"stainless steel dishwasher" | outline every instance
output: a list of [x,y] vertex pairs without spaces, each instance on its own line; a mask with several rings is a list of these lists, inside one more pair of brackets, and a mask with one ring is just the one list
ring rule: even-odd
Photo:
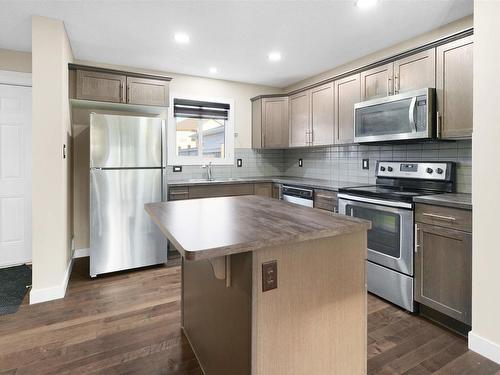
[[313,189],[287,185],[283,185],[282,190],[282,194],[283,200],[289,202],[309,207],[313,207]]

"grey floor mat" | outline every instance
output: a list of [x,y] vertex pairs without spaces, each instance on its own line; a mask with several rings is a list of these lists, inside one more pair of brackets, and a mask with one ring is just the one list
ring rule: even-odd
[[31,285],[32,274],[31,273],[31,268],[25,265],[0,269],[0,315],[11,314],[16,312],[21,304],[28,289],[26,287],[27,285]]

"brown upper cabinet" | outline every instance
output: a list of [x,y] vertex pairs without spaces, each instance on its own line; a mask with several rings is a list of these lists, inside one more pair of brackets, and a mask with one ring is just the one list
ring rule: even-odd
[[316,87],[310,90],[310,97],[311,127],[310,132],[311,142],[313,146],[326,145],[330,145],[334,143],[334,83],[332,82]]
[[289,100],[287,96],[279,96],[281,97],[260,98],[252,102],[252,144],[253,148],[285,148],[289,146],[288,106]]
[[112,74],[100,72],[77,70],[76,73],[76,99],[87,100],[92,100],[108,102],[123,103],[125,102],[125,90],[127,77],[123,75]]
[[358,73],[335,81],[334,86],[334,107],[335,129],[335,144],[341,144],[352,143],[354,140],[354,104],[359,102],[361,97],[360,74]]
[[136,73],[119,71],[94,67],[77,65],[70,64],[70,97],[75,99],[117,103],[158,106],[165,107],[169,105],[169,84],[170,78],[166,77],[154,76]]
[[169,87],[168,82],[160,80],[131,77],[127,77],[127,103],[132,104],[162,106],[169,106]]
[[436,50],[437,49],[433,48],[428,50],[405,57],[394,62],[394,94],[396,94],[428,87],[431,88],[435,88],[436,82],[436,66],[435,62]]
[[333,83],[331,82],[320,86],[294,94],[290,98],[290,147],[296,147],[326,145],[330,145],[334,143],[334,118]]
[[449,139],[466,138],[471,137],[473,128],[473,38],[470,36],[437,47],[437,81],[436,85],[437,101],[437,128],[438,137],[445,139]]
[[310,123],[310,91],[306,90],[290,96],[289,108],[290,134],[290,147],[294,147],[309,146],[311,143],[311,138],[310,134],[311,130]]
[[387,96],[427,87],[435,88],[436,74],[435,61],[436,49],[432,48],[380,66],[361,72],[361,97],[362,101]]
[[361,87],[361,100],[366,100],[393,95],[393,62],[364,71],[360,73]]

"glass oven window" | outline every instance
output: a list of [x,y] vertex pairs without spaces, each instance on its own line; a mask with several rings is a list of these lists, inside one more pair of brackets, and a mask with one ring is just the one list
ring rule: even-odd
[[394,213],[352,205],[346,205],[346,214],[352,216],[363,219],[368,220],[372,222],[372,229],[368,231],[367,240],[369,249],[395,258],[400,258],[401,254],[400,238],[401,234],[400,216]]
[[389,103],[356,109],[355,124],[355,136],[362,137],[386,135],[410,133],[415,130],[409,119],[409,109],[413,98],[409,98]]

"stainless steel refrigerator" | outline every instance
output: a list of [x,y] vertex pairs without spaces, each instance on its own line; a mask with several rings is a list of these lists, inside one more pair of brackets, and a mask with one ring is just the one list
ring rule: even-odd
[[167,262],[167,242],[145,211],[143,204],[162,201],[163,193],[163,170],[164,151],[162,146],[164,130],[163,120],[155,118],[91,114],[90,121],[90,275],[94,277],[100,274],[163,263]]

